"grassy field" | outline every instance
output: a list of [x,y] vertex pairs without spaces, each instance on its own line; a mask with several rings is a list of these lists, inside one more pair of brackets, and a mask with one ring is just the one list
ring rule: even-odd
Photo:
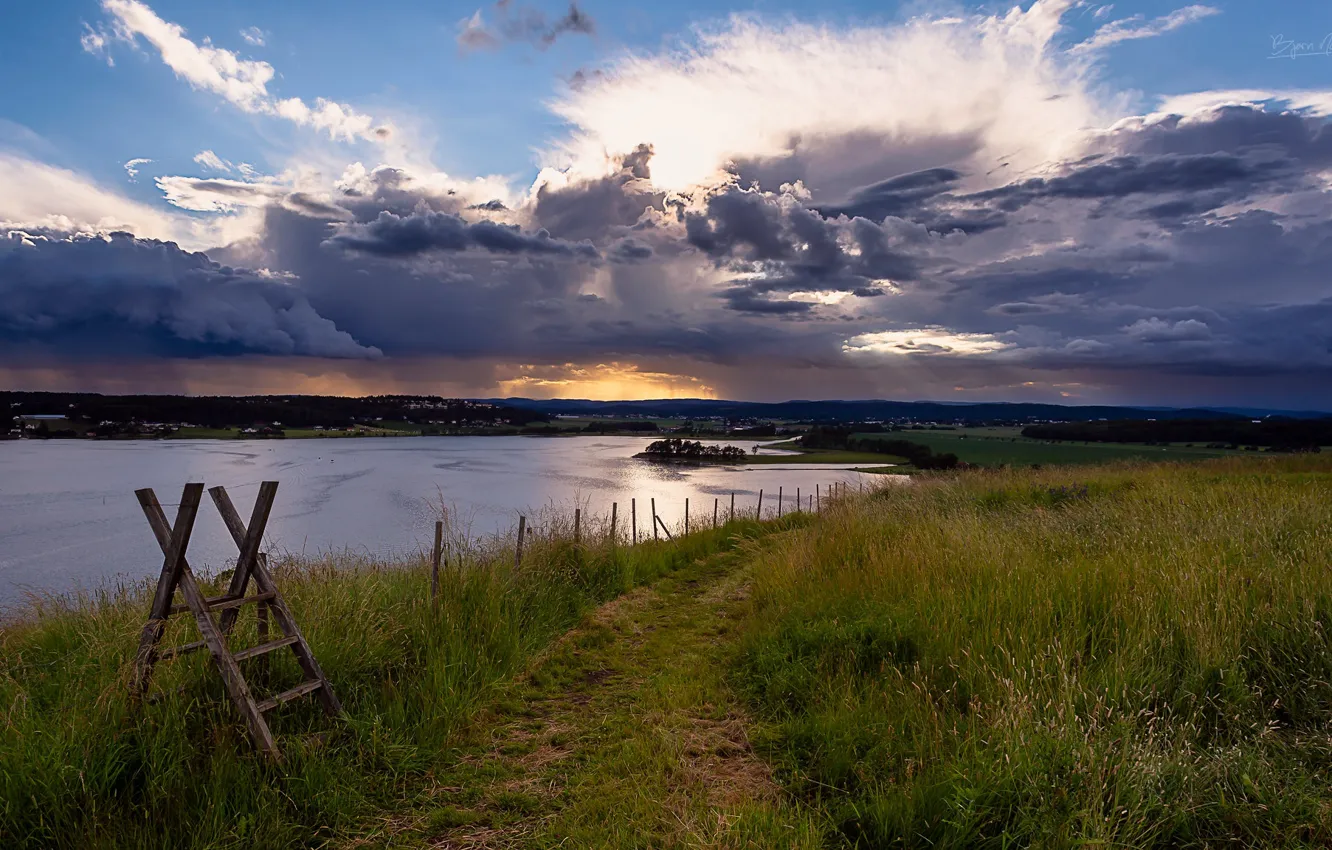
[[908,464],[905,459],[889,455],[873,453],[817,449],[803,449],[797,453],[786,455],[747,455],[744,464],[779,464],[830,463],[860,463],[877,465],[894,464]]
[[936,453],[953,453],[967,463],[984,466],[1011,466],[1092,464],[1131,460],[1162,461],[1195,460],[1253,453],[1184,445],[1156,446],[1125,444],[1051,442],[1022,438],[1020,427],[977,428],[933,431],[929,430],[893,432],[885,435],[863,434],[857,436],[866,438],[903,439],[928,446]]
[[843,844],[867,847],[1104,847],[1326,846],[1332,842],[1332,739],[1332,637],[1332,458],[1317,456],[996,472],[927,478],[845,505],[767,553],[753,580],[750,617],[736,662],[736,682],[762,722],[758,750],[775,764],[788,789],[823,814]]
[[[559,514],[540,520],[543,535],[528,547],[521,571],[512,570],[512,550],[499,540],[471,548],[465,566],[445,571],[439,610],[431,610],[424,563],[382,565],[348,560],[284,565],[277,579],[347,713],[340,723],[324,719],[311,700],[300,700],[271,714],[287,762],[279,771],[255,757],[210,661],[197,654],[160,666],[154,688],[186,691],[136,713],[125,697],[133,654],[151,593],[141,587],[71,604],[36,604],[26,617],[0,628],[0,845],[6,848],[199,847],[315,847],[415,801],[433,773],[455,766],[452,746],[469,719],[490,695],[593,605],[711,554],[735,548],[766,527],[739,521],[668,544],[574,546]],[[290,687],[300,676],[288,653],[277,653],[268,692]],[[193,624],[176,617],[164,645],[195,640]],[[256,644],[251,613],[232,641],[234,647]],[[583,539],[601,538],[587,523]],[[205,592],[220,592],[217,580]]]
[[[275,769],[255,757],[215,675],[198,656],[164,665],[160,687],[186,686],[183,694],[134,714],[124,700],[130,656],[147,602],[141,591],[41,609],[0,630],[0,846],[9,847],[1023,847],[1320,847],[1332,844],[1332,636],[1332,456],[1238,457],[1192,463],[1049,467],[916,475],[912,483],[833,500],[822,514],[730,526],[639,548],[574,547],[561,517],[552,511],[518,573],[501,540],[471,548],[466,568],[447,571],[439,611],[430,609],[423,564],[288,563],[279,580],[348,712],[339,722],[298,701],[273,715],[287,764]],[[298,674],[278,665],[268,686],[279,690]]]

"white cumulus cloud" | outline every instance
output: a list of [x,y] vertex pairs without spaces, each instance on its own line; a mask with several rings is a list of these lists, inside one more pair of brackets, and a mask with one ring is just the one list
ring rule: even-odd
[[281,99],[272,94],[268,88],[276,73],[268,62],[241,58],[237,53],[215,46],[206,37],[200,44],[190,40],[179,25],[163,20],[140,0],[102,0],[102,7],[112,18],[109,31],[89,31],[82,39],[84,49],[100,55],[106,55],[109,40],[113,39],[137,45],[140,37],[157,50],[164,63],[194,88],[213,92],[244,112],[282,117],[302,126],[310,126],[326,132],[335,140],[352,141],[358,138],[381,142],[391,136],[391,129],[349,106],[318,97],[312,106],[295,97]]

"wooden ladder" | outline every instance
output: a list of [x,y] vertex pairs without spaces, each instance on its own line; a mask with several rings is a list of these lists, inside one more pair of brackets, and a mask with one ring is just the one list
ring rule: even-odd
[[[130,694],[136,702],[146,695],[155,663],[205,649],[211,653],[231,698],[243,716],[257,748],[279,763],[281,756],[264,714],[280,705],[307,694],[315,694],[328,715],[337,716],[342,708],[271,576],[266,557],[259,549],[279,483],[262,482],[249,525],[243,523],[224,487],[216,486],[208,490],[240,553],[226,594],[205,599],[189,566],[186,553],[205,486],[199,482],[184,486],[174,525],[170,524],[152,489],[137,490],[137,496],[165,558],[149,617],[140,639]],[[291,647],[305,679],[293,688],[257,701],[238,662],[261,658],[284,647]],[[158,649],[169,616],[192,611],[202,640],[162,650]],[[259,645],[232,652],[226,643],[243,605],[257,604]],[[275,640],[267,640],[270,613],[283,635]],[[182,592],[184,604],[172,604],[177,588]],[[257,587],[257,593],[247,596],[251,576]],[[213,611],[221,612],[215,621]]]

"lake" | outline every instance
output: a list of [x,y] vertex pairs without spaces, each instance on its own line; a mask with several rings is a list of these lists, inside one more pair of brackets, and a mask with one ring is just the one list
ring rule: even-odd
[[[163,559],[134,495],[136,488],[153,487],[170,518],[186,481],[226,486],[243,518],[248,519],[260,480],[281,482],[265,540],[266,550],[311,555],[349,550],[383,559],[430,549],[438,504],[444,504],[478,536],[511,530],[521,512],[532,517],[541,507],[581,505],[592,513],[609,513],[611,502],[618,501],[622,527],[627,528],[630,498],[637,498],[640,534],[651,534],[649,499],[656,498],[658,513],[672,526],[682,518],[686,497],[691,500],[691,517],[710,521],[714,498],[720,498],[724,514],[734,490],[737,509],[754,510],[759,488],[764,490],[764,512],[775,511],[778,486],[785,488],[785,510],[793,510],[796,487],[807,493],[836,481],[858,486],[884,477],[850,472],[842,465],[662,466],[633,458],[653,437],[446,437],[346,438],[257,441],[0,441],[0,607],[11,607],[28,593],[63,594],[158,575]],[[202,571],[230,568],[237,552],[206,495],[189,548],[190,565]],[[753,441],[727,441],[750,451]]]

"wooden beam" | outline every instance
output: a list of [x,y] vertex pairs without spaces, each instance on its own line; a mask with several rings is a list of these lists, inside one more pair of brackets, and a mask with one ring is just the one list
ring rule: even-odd
[[156,648],[162,637],[174,594],[182,575],[187,572],[186,552],[192,532],[203,490],[203,483],[191,483],[184,486],[174,525],[168,525],[160,504],[150,487],[135,492],[158,543],[164,554],[164,562],[149,614],[149,618],[142,631],[136,656],[134,676],[131,685],[131,699],[138,700],[146,692],[156,658]]
[[[266,481],[261,483],[246,534],[238,545],[240,551],[228,590],[228,596],[244,596],[262,540],[275,498],[278,486],[277,481]],[[238,610],[223,611],[220,627],[224,634],[230,634],[238,616]],[[220,495],[230,501],[223,486],[216,486],[209,490],[216,506]]]

